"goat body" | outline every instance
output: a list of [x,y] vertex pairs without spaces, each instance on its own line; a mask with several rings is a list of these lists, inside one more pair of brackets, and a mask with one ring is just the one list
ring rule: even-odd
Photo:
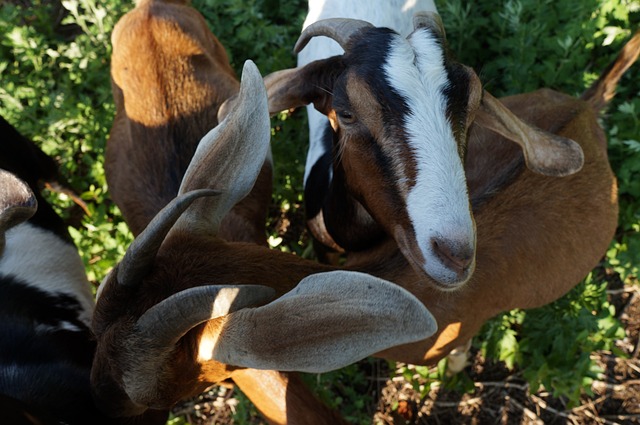
[[[319,60],[297,69],[279,71],[266,77],[271,113],[313,103],[331,122],[329,157],[317,163],[306,164],[327,183],[319,190],[308,190],[312,178],[307,179],[307,202],[311,231],[326,245],[341,246],[347,251],[347,268],[366,272],[393,281],[415,295],[434,313],[440,328],[430,339],[380,352],[381,357],[418,364],[432,364],[471,338],[487,319],[509,309],[538,307],[557,299],[579,282],[600,261],[615,232],[618,211],[616,181],[607,160],[606,137],[597,122],[597,111],[608,101],[621,74],[637,59],[639,34],[626,45],[625,51],[581,100],[546,89],[498,100],[482,89],[478,78],[471,69],[453,61],[446,51],[444,32],[436,14],[419,14],[415,19],[415,30],[404,42],[398,33],[361,22],[342,19],[320,21],[306,28],[295,47],[298,52],[315,36],[326,35],[340,42],[346,54]],[[449,139],[463,165],[475,229],[475,266],[467,281],[447,284],[421,265],[425,258],[418,233],[412,233],[406,217],[420,217],[426,227],[435,226],[453,211],[445,201],[436,209],[416,208],[407,194],[417,186],[425,163],[432,173],[446,175],[455,164],[448,156],[429,158],[407,144],[408,135],[415,133],[410,124],[423,110],[417,110],[411,96],[432,95],[427,85],[415,84],[415,93],[402,89],[402,80],[407,81],[418,66],[423,75],[450,80],[443,97],[446,107],[431,118],[447,125],[421,134],[426,145],[434,138]],[[463,259],[440,248],[440,257],[449,257],[448,265],[452,270]],[[443,185],[423,194],[437,198],[434,191],[459,192],[459,187]],[[434,95],[431,102],[439,104],[443,99]]]
[[[432,364],[472,337],[489,318],[509,309],[540,307],[555,300],[567,292],[581,280],[597,265],[613,238],[618,217],[616,180],[608,164],[605,135],[597,122],[596,112],[589,103],[548,89],[535,92],[501,99],[504,104],[520,118],[543,129],[575,140],[583,149],[585,160],[582,170],[574,175],[560,178],[542,176],[526,169],[520,150],[510,142],[486,129],[476,125],[470,132],[466,169],[478,238],[476,269],[469,283],[454,294],[445,294],[425,289],[393,248],[385,250],[385,258],[396,258],[376,274],[395,281],[421,299],[438,319],[439,331],[429,339],[408,347],[396,347],[380,355],[417,364]],[[366,270],[371,269],[369,254],[379,255],[374,248],[371,253],[356,253],[349,261],[350,267]]]

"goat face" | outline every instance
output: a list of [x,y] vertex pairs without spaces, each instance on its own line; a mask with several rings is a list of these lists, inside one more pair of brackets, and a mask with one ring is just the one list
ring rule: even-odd
[[[476,236],[474,222],[470,208],[463,166],[467,129],[481,100],[482,90],[477,76],[469,69],[450,60],[444,49],[444,34],[437,22],[420,26],[406,39],[390,29],[374,27],[362,22],[353,29],[347,25],[327,31],[326,22],[321,21],[306,29],[295,49],[300,49],[314,35],[328,35],[339,39],[345,50],[345,55],[312,63],[296,72],[289,72],[280,84],[272,85],[272,76],[266,78],[270,96],[270,110],[311,102],[328,117],[333,129],[333,145],[325,154],[334,157],[333,170],[329,169],[330,160],[310,171],[307,183],[307,199],[316,198],[315,208],[311,199],[311,229],[315,220],[323,220],[329,234],[341,246],[351,251],[368,247],[385,233],[393,237],[414,268],[429,275],[441,289],[454,289],[467,282],[474,268]],[[332,182],[319,197],[314,182],[326,181],[325,175],[333,173]],[[323,208],[351,208],[341,214],[326,214],[313,218]],[[340,197],[338,185],[346,187],[349,195]]]

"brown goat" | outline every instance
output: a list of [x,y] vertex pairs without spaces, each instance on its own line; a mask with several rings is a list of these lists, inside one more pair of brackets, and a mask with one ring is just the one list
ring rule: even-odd
[[[382,80],[368,81],[365,71],[384,66],[385,57],[366,59],[380,52],[396,59],[401,55],[389,53],[401,40],[392,31],[345,19],[321,21],[304,31],[296,48],[301,49],[312,36],[326,35],[340,42],[346,54],[314,62],[302,68],[280,71],[266,77],[271,112],[311,103],[328,116],[333,128],[332,180],[314,227],[321,241],[347,241],[348,247],[346,268],[367,272],[395,282],[417,296],[435,315],[439,327],[438,332],[426,340],[378,353],[385,358],[417,364],[432,364],[469,340],[486,320],[505,310],[542,306],[562,296],[599,263],[615,232],[618,212],[616,180],[608,164],[606,138],[597,121],[597,112],[608,102],[622,73],[635,61],[640,50],[640,34],[636,35],[597,83],[580,100],[548,89],[497,100],[480,87],[479,79],[472,70],[452,61],[446,51],[423,59],[419,50],[425,35],[444,49],[444,31],[436,15],[416,15],[414,32],[409,38],[419,62],[423,60],[442,61],[446,70],[463,81],[452,81],[452,87],[465,88],[467,94],[456,92],[458,107],[464,99],[461,117],[448,110],[452,134],[467,135],[460,146],[477,234],[475,270],[466,284],[446,293],[417,264],[415,250],[398,229],[406,215],[403,203],[389,204],[396,170],[419,170],[421,158],[403,146],[404,119],[410,120],[408,112],[391,110],[380,98]],[[378,228],[379,239],[363,245],[353,236],[365,228],[370,236]],[[399,153],[382,161],[365,151]],[[352,226],[346,239],[335,231]],[[339,219],[341,227],[330,225]],[[571,140],[579,144],[579,153]],[[376,41],[384,45],[372,47]]]
[[[194,62],[193,49],[179,48],[216,40],[193,31],[204,20],[192,9],[182,4],[144,1],[120,21],[113,36],[115,57],[111,65],[118,113],[110,141],[110,188],[121,194],[116,201],[141,231],[124,258],[100,286],[93,328],[99,343],[91,375],[94,395],[104,410],[112,415],[135,416],[148,409],[165,409],[219,381],[232,378],[272,423],[337,423],[341,420],[315,399],[296,376],[261,369],[324,371],[336,368],[403,341],[417,341],[435,332],[435,324],[423,305],[401,288],[367,275],[348,272],[323,273],[331,268],[256,245],[264,239],[264,212],[270,196],[270,186],[254,183],[264,175],[270,132],[265,88],[255,66],[246,64],[239,96],[241,103],[190,152],[181,134],[199,111],[196,107],[186,115],[157,113],[157,108],[181,103],[185,94],[192,95],[198,87],[188,84],[199,73],[185,65],[182,75],[161,74],[157,64]],[[143,50],[151,33],[163,24],[173,32],[163,35],[162,43],[149,43],[150,56],[132,66],[125,60],[136,51]],[[255,205],[251,221],[228,213],[249,202]],[[171,157],[194,156],[185,172],[180,172]],[[209,75],[217,75],[216,62],[197,69]],[[185,24],[187,16],[198,16],[193,25],[180,29],[172,20]],[[186,125],[178,129],[156,117],[161,116]],[[179,53],[164,58],[163,46]],[[276,300],[257,309],[244,308],[265,303],[277,296]],[[154,179],[170,176],[160,188]],[[164,135],[172,128],[168,139],[158,137],[158,127]],[[168,187],[176,187],[176,194],[167,193]],[[210,90],[216,90],[216,81],[211,81]],[[231,243],[242,239],[255,243]],[[229,226],[240,231],[228,232]]]
[[[140,0],[135,8],[118,22],[112,34],[113,51],[111,61],[112,90],[116,107],[116,114],[107,146],[105,170],[111,196],[118,206],[134,235],[139,234],[160,209],[176,196],[183,176],[201,138],[218,123],[217,114],[222,102],[238,91],[239,83],[229,63],[225,49],[208,28],[204,18],[184,1]],[[266,161],[259,177],[254,194],[232,210],[221,230],[221,238],[257,242],[266,245],[264,219],[270,198],[272,181],[271,161]]]

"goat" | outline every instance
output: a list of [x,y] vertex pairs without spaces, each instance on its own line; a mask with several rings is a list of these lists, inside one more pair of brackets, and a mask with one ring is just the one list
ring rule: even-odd
[[93,298],[81,259],[62,220],[39,193],[38,184],[41,180],[57,180],[57,164],[29,140],[20,135],[7,121],[0,117],[0,125],[4,139],[0,149],[0,313],[3,322],[0,328],[0,399],[4,418],[14,424],[113,424],[130,422],[109,420],[96,409],[91,397],[89,378],[95,345],[89,327],[94,305]]
[[[322,200],[331,183],[332,177],[331,163],[332,159],[332,130],[326,117],[310,104],[306,106],[309,124],[309,144],[303,181],[305,190],[305,210],[308,226],[314,236],[314,247],[318,258],[327,263],[326,251],[335,251],[343,253],[344,249],[331,238],[325,227],[325,222],[322,217]],[[355,18],[369,22],[376,26],[392,28],[403,36],[408,36],[413,29],[412,18],[414,14],[423,11],[438,12],[433,0],[422,0],[408,3],[404,0],[393,0],[374,5],[357,1],[345,2],[326,0],[309,0],[308,5],[308,12],[302,27],[303,31],[318,20],[334,18]],[[303,67],[313,61],[343,54],[343,50],[339,43],[328,37],[317,37],[310,40],[305,49],[298,52],[298,67]],[[351,231],[343,225],[336,234],[342,235]],[[372,232],[370,241],[379,240],[380,234]],[[364,244],[369,242],[359,233],[358,238]],[[317,239],[321,244],[315,243]]]
[[[111,81],[116,113],[106,150],[105,169],[111,197],[118,206],[134,235],[139,234],[157,213],[177,194],[181,180],[201,138],[218,123],[217,112],[222,102],[238,91],[239,83],[229,63],[225,49],[208,28],[204,18],[185,1],[139,0],[136,7],[120,19],[112,33]],[[270,161],[265,161],[253,195],[233,208],[221,229],[221,237],[231,240],[258,242],[266,246],[265,220],[266,210],[270,198],[272,173]]]
[[[91,375],[93,394],[103,411],[115,416],[131,417],[151,409],[166,409],[181,399],[198,394],[211,384],[232,378],[272,423],[335,423],[340,419],[314,399],[297,378],[272,371],[323,371],[338,368],[372,353],[401,343],[420,340],[435,331],[435,322],[419,301],[396,285],[359,273],[339,271],[328,273],[332,268],[258,245],[257,228],[264,227],[264,213],[259,224],[229,214],[241,200],[262,206],[269,202],[270,190],[259,184],[269,150],[270,125],[265,88],[260,75],[252,62],[246,63],[236,108],[231,108],[218,125],[201,139],[185,172],[176,173],[176,164],[167,161],[145,166],[160,175],[182,175],[176,197],[163,206],[148,223],[138,218],[141,230],[124,257],[100,285],[92,327],[98,344]],[[193,16],[194,11],[184,5],[159,2],[142,2],[119,22],[112,38],[115,45],[147,40],[152,29],[180,14],[171,27],[174,31],[162,40],[180,54],[170,59],[181,64],[193,50],[180,50],[179,44],[197,45],[213,38],[192,32],[195,24],[178,31],[186,16]],[[137,127],[144,117],[133,118],[127,87],[119,76],[125,63],[113,58],[111,66],[118,112],[109,144],[128,126],[136,126],[136,145],[119,141],[110,147],[112,173],[127,173],[145,151],[145,139],[153,140],[155,127]],[[146,209],[156,210],[162,203],[153,184],[143,189],[142,184],[131,194],[138,198],[128,217],[147,217]],[[169,90],[175,80],[155,80],[160,93],[188,97],[193,86]],[[152,112],[155,104],[170,105],[183,101],[171,96],[159,100],[134,98]],[[253,228],[251,243],[239,242],[240,236],[223,232],[225,226],[236,226],[243,231]],[[164,63],[162,48],[156,50],[147,64],[135,64],[141,70],[156,71],[154,63]],[[178,135],[169,150],[189,156]],[[112,181],[116,191],[128,191],[126,176]],[[132,68],[126,71],[133,86],[141,81]],[[181,78],[189,82],[194,69],[186,68]],[[186,123],[194,117],[194,113],[174,118]],[[114,47],[114,57],[128,50]],[[125,156],[118,149],[130,151]],[[129,87],[133,93],[145,94]]]
[[[418,297],[436,317],[439,331],[426,340],[377,353],[380,357],[417,364],[432,364],[469,340],[487,319],[509,309],[538,307],[561,297],[599,263],[615,232],[618,212],[616,180],[608,163],[605,136],[597,121],[597,112],[608,102],[622,73],[636,60],[640,46],[640,34],[636,34],[610,69],[580,100],[548,89],[497,100],[483,90],[478,76],[469,68],[454,61],[447,52],[444,30],[437,14],[417,14],[413,33],[406,39],[390,29],[375,27],[365,22],[343,19],[322,20],[306,28],[294,49],[299,52],[312,37],[323,35],[339,41],[346,54],[312,62],[301,68],[279,71],[266,77],[270,113],[311,104],[328,117],[333,128],[330,161],[317,163],[311,171],[333,176],[321,197],[305,201],[312,209],[311,219],[324,221],[309,228],[321,233],[318,238],[344,247],[348,253],[345,268],[363,271],[394,282]],[[475,269],[465,284],[452,291],[422,266],[426,257],[419,248],[430,241],[420,240],[420,233],[410,231],[418,212],[425,228],[436,228],[442,216],[457,215],[456,203],[441,202],[438,209],[428,209],[423,200],[410,196],[421,184],[436,186],[437,176],[428,181],[420,175],[446,175],[463,164],[476,231]],[[457,155],[453,160],[438,153],[425,153],[410,140],[418,135],[426,146],[438,139]],[[432,189],[439,192],[461,192],[460,188],[445,184]],[[436,105],[442,108],[429,116],[422,116]],[[468,224],[453,226],[468,234]],[[323,214],[314,217],[318,204]]]

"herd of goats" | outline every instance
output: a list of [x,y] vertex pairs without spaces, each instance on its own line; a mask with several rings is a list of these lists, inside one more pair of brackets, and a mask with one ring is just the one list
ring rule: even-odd
[[[640,53],[640,34],[635,35],[612,64],[579,99],[547,89],[497,100],[484,90],[476,73],[448,54],[444,28],[432,1],[370,1],[310,0],[307,19],[297,44],[298,66],[263,76],[249,59],[238,82],[224,48],[187,0],[142,0],[117,23],[112,35],[111,79],[116,113],[107,146],[105,166],[110,193],[135,237],[119,264],[114,266],[93,297],[83,264],[64,223],[38,192],[39,181],[56,179],[57,163],[3,120],[0,153],[0,342],[0,407],[9,424],[164,424],[173,405],[227,379],[242,390],[270,424],[346,424],[305,386],[296,372],[328,372],[370,356],[428,366],[465,346],[486,320],[505,310],[542,306],[562,296],[598,264],[613,237],[618,215],[616,180],[608,163],[606,137],[598,122],[598,114],[613,96],[618,80]],[[345,255],[341,266],[309,260],[267,247],[265,221],[271,197],[270,115],[304,105],[308,107],[310,134],[304,183],[307,224],[319,247]]]

